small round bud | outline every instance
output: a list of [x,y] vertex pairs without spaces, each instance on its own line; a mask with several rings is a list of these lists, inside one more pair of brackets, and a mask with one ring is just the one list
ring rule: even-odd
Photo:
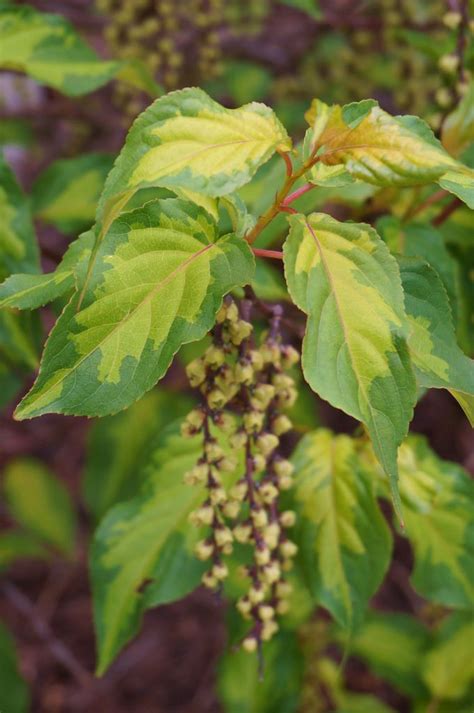
[[221,549],[221,550],[224,555],[228,555],[232,554],[233,550],[233,546],[232,543],[226,543]]
[[215,534],[214,532],[216,542],[219,547],[222,547],[229,543],[232,543],[233,539],[232,533],[230,529],[224,526],[218,526],[215,530]]
[[294,472],[294,468],[293,464],[289,461],[285,459],[279,459],[274,462],[273,467],[275,472],[278,477],[291,476]]
[[238,383],[242,384],[249,385],[253,382],[255,374],[253,368],[251,364],[238,362],[236,365],[235,370],[235,377]]
[[259,494],[261,498],[264,503],[269,504],[275,500],[278,495],[278,489],[271,483],[267,482],[262,485],[259,490]]
[[248,615],[251,611],[252,605],[248,598],[246,597],[241,597],[237,602],[236,607],[240,613],[244,616]]
[[210,589],[215,589],[218,583],[218,580],[209,572],[207,572],[203,574],[202,579],[202,584],[206,587]]
[[250,350],[248,356],[253,367],[255,371],[261,371],[264,365],[264,361],[261,353],[257,350]]
[[260,348],[260,352],[265,363],[271,364],[275,366],[280,364],[281,357],[281,353],[279,347],[275,344],[271,344],[265,341]]
[[240,524],[233,529],[233,534],[236,541],[242,544],[248,543],[250,540],[252,532],[252,529],[250,525]]
[[287,409],[291,408],[295,403],[299,394],[295,388],[287,388],[283,389],[277,393],[275,400],[276,405],[278,408]]
[[214,517],[214,512],[213,508],[209,505],[204,505],[196,510],[191,512],[188,519],[194,525],[199,527],[205,525],[211,525],[213,521]]
[[196,408],[191,411],[186,417],[185,422],[187,423],[197,431],[201,428],[204,423],[206,415],[204,411],[200,408]]
[[263,605],[260,605],[258,610],[259,618],[263,621],[269,621],[273,619],[275,615],[275,611],[273,607],[264,603]]
[[251,603],[255,605],[261,603],[265,597],[265,593],[263,587],[252,586],[248,593],[248,597]]
[[183,481],[188,485],[196,485],[202,483],[206,480],[208,473],[208,468],[207,464],[198,464],[195,466],[183,476]]
[[232,473],[236,470],[237,464],[236,459],[228,456],[224,456],[219,462],[219,467],[222,472],[227,472]]
[[256,453],[253,457],[253,463],[255,471],[261,471],[265,469],[267,464],[266,458],[261,454],[260,453]]
[[263,538],[268,547],[272,550],[277,547],[281,531],[280,525],[276,522],[272,522],[266,527],[263,533]]
[[212,567],[211,574],[216,580],[221,581],[227,578],[229,573],[227,565],[221,563],[217,563]]
[[259,384],[254,390],[250,399],[250,402],[253,408],[259,410],[266,410],[275,395],[275,387],[270,384]]
[[261,430],[263,426],[265,416],[264,413],[257,411],[253,410],[249,412],[244,414],[243,419],[243,424],[245,429],[247,433],[255,433]]
[[219,387],[222,391],[227,392],[229,387],[233,384],[234,378],[233,369],[227,364],[223,364],[219,371],[215,377],[214,381],[217,387]]
[[266,512],[263,508],[258,508],[251,511],[251,517],[254,524],[256,528],[262,528],[266,526],[268,522],[268,516]]
[[257,639],[253,636],[248,636],[243,640],[242,644],[242,648],[249,653],[252,653],[256,651],[257,647]]
[[294,482],[292,477],[290,476],[283,476],[278,479],[278,482],[280,490],[284,491],[289,490],[292,488]]
[[451,11],[444,14],[442,18],[443,24],[450,29],[454,30],[458,27],[462,20],[462,16],[460,12]]
[[282,373],[278,373],[273,376],[272,380],[273,384],[277,390],[282,389],[286,389],[290,388],[294,386],[294,379],[287,375]]
[[273,433],[278,436],[282,435],[292,429],[292,422],[287,416],[282,414],[276,417],[273,421],[271,426]]
[[255,554],[255,561],[259,566],[263,566],[269,563],[271,558],[271,553],[269,547],[264,547],[256,549]]
[[275,621],[271,620],[265,622],[262,628],[261,636],[262,640],[266,641],[270,640],[273,636],[278,630],[278,625]]
[[203,383],[206,377],[206,369],[204,363],[202,359],[198,358],[189,363],[186,368],[186,373],[190,384],[193,388],[197,387]]
[[262,433],[257,437],[256,442],[256,446],[259,450],[264,456],[268,456],[278,447],[279,443],[279,439],[275,434],[269,433]]
[[446,87],[440,87],[436,92],[435,97],[437,104],[443,108],[449,107],[452,101],[451,93],[449,91]]
[[224,363],[225,359],[225,353],[223,349],[212,344],[206,351],[204,355],[204,362],[209,365],[215,368],[220,367]]
[[230,330],[231,340],[233,344],[237,346],[241,344],[243,340],[249,337],[253,329],[251,324],[243,320],[239,320],[230,324]]
[[212,489],[211,488],[209,496],[213,506],[221,505],[227,501],[227,496],[224,488],[220,487],[216,487]]
[[457,55],[449,54],[441,56],[438,62],[438,65],[441,70],[447,74],[454,74],[459,66],[459,58]]
[[217,388],[213,388],[207,395],[207,404],[211,410],[217,410],[222,409],[225,404],[227,403],[228,399],[227,395],[224,392]]
[[283,557],[288,558],[294,558],[298,551],[298,548],[296,544],[286,539],[280,546],[280,551]]
[[248,484],[243,480],[238,481],[230,490],[230,497],[241,502],[245,499],[248,489]]
[[274,561],[268,565],[266,565],[263,571],[263,578],[266,583],[270,585],[274,584],[280,579],[281,575],[281,570],[279,564],[275,561]]
[[282,526],[286,528],[294,527],[296,520],[296,515],[294,511],[288,510],[281,513],[279,519]]
[[288,369],[295,365],[299,362],[300,358],[300,354],[295,348],[290,345],[285,345],[281,350],[281,364],[284,369]]
[[[227,517],[234,519],[238,516],[241,508],[241,503],[236,500],[227,501],[223,506],[222,509],[223,514]],[[235,536],[235,531],[234,534]]]
[[198,559],[204,561],[210,558],[214,552],[214,548],[212,543],[206,540],[202,540],[196,544],[194,551]]

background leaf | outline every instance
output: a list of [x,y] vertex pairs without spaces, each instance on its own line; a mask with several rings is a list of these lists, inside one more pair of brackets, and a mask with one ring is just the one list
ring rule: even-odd
[[0,709],[6,713],[28,713],[30,706],[30,698],[28,690],[24,680],[19,672],[15,647],[12,637],[4,626],[0,622]]
[[474,639],[474,621],[471,614],[464,614],[456,613],[444,621],[437,635],[433,649],[428,652],[422,663],[423,667],[423,677],[434,697],[441,699],[457,699],[469,692],[469,686],[472,695],[472,684],[474,680],[474,660],[472,656],[472,646]]
[[62,552],[68,555],[72,554],[74,548],[76,532],[76,516],[68,493],[60,482],[41,462],[32,459],[22,458],[10,462],[5,469],[3,476],[3,486],[5,498],[10,512],[18,522],[45,542],[53,546]]
[[389,532],[376,500],[371,480],[359,465],[354,443],[348,436],[336,436],[326,430],[319,430],[305,436],[298,445],[292,458],[295,468],[294,507],[298,515],[294,538],[299,547],[299,560],[305,581],[316,601],[330,611],[341,626],[352,630],[362,621],[369,599],[375,592],[381,582],[389,563],[391,548],[391,540]]

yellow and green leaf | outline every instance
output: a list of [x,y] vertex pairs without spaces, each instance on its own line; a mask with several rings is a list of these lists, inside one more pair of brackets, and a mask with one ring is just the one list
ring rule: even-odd
[[278,150],[288,151],[291,147],[290,139],[271,109],[262,104],[252,103],[236,109],[226,109],[212,99],[201,89],[192,88],[172,92],[158,99],[141,114],[132,126],[123,149],[106,183],[99,207],[99,218],[106,224],[108,214],[116,210],[120,196],[131,196],[136,190],[148,186],[176,187],[213,197],[227,195],[250,180],[258,168]]
[[469,476],[460,466],[441,459],[430,449],[423,437],[411,435],[401,446],[399,453],[400,490],[406,522],[406,533],[414,550],[414,567],[412,575],[413,586],[424,597],[439,604],[460,609],[471,609],[474,603],[474,574],[472,566],[474,555],[474,534],[471,521],[474,486]]
[[447,388],[459,402],[473,426],[474,424],[474,361],[466,356],[457,344],[448,298],[440,278],[432,267],[419,258],[400,258],[399,263],[405,298],[405,305],[410,325],[408,344],[411,356],[420,385],[429,388]]
[[422,662],[423,677],[432,694],[435,699],[456,700],[468,694],[472,703],[472,696],[474,680],[474,658],[473,653],[474,631],[474,619],[471,614],[455,613],[443,622],[437,634],[433,648],[429,651]]
[[307,328],[303,344],[302,366],[305,377],[312,388],[323,398],[365,424],[371,437],[376,454],[390,479],[396,504],[397,449],[407,432],[416,396],[416,387],[406,342],[408,326],[403,303],[403,295],[397,263],[375,231],[366,224],[341,223],[324,214],[312,214],[307,217],[300,215],[290,216],[290,232],[284,247],[285,272],[290,294],[294,302],[308,315]]
[[474,81],[471,81],[467,92],[453,112],[448,115],[443,122],[442,131],[442,142],[447,151],[452,155],[457,157],[474,142]]
[[292,458],[295,468],[294,507],[298,515],[294,538],[299,547],[299,560],[305,581],[317,603],[327,608],[341,626],[351,631],[362,621],[369,600],[380,585],[389,563],[391,547],[391,539],[387,526],[377,503],[372,482],[359,462],[354,441],[346,435],[337,436],[323,429],[305,435],[298,445]]
[[51,412],[93,415],[105,415],[115,413],[130,405],[154,385],[166,372],[174,355],[182,344],[201,339],[213,325],[224,294],[252,280],[255,260],[246,242],[231,234],[218,238],[215,225],[209,215],[200,208],[175,199],[148,203],[141,209],[125,214],[113,224],[101,244],[92,271],[88,274],[86,290],[79,288],[57,322],[48,340],[38,378],[33,388],[18,407],[16,414],[19,420]]

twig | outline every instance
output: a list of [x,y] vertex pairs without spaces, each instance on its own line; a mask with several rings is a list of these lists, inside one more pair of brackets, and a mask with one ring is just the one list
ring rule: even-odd
[[14,585],[5,581],[1,586],[1,590],[10,603],[24,618],[28,620],[36,636],[44,642],[49,650],[54,659],[66,669],[78,683],[82,688],[87,688],[94,684],[94,679],[91,673],[85,669],[79,661],[74,655],[60,640],[56,638],[49,626],[43,618],[37,611],[29,599]]
[[252,248],[252,250],[255,256],[281,260],[283,259],[283,251],[272,250],[266,249]]
[[448,219],[451,215],[462,203],[459,198],[456,197],[432,220],[432,225],[438,227]]

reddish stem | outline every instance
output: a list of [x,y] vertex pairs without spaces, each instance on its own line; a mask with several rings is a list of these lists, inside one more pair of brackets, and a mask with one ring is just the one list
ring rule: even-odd
[[286,167],[286,173],[287,177],[291,177],[293,170],[293,166],[289,154],[285,152],[282,152],[278,151],[279,155],[281,156],[285,163]]
[[282,202],[282,206],[287,206],[301,196],[313,189],[316,186],[313,184],[307,183],[297,189],[288,195]]
[[432,220],[432,225],[436,227],[444,223],[451,215],[462,203],[458,198],[454,198],[450,203],[446,205],[444,209]]
[[255,248],[251,248],[255,256],[281,260],[283,259],[283,252],[274,250],[263,249]]

